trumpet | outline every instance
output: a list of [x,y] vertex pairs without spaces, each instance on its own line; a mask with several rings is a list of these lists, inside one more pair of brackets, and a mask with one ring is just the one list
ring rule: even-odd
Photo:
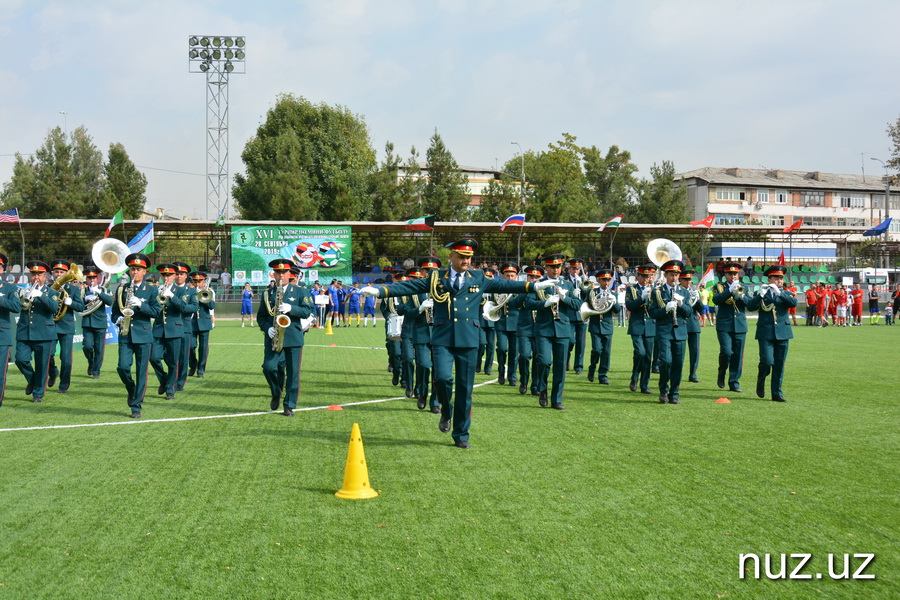
[[34,288],[31,284],[28,284],[22,293],[21,300],[21,304],[22,310],[30,310],[32,306],[32,300],[31,296]]
[[197,295],[199,303],[207,304],[215,299],[215,292],[207,288],[205,288],[198,290]]
[[161,307],[165,307],[169,301],[169,297],[162,292],[171,291],[172,285],[166,285],[160,290],[160,294],[158,295],[157,299]]

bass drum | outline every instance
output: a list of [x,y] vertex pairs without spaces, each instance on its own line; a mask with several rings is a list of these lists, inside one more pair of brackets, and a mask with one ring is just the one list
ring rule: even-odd
[[401,333],[404,317],[396,314],[391,314],[387,316],[386,333],[386,337],[393,341],[397,341],[401,340]]

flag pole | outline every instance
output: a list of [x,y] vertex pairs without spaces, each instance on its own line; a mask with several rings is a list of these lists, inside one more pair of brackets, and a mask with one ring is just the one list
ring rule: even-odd
[[25,255],[25,243],[24,232],[21,223],[21,219],[18,219],[18,223],[20,231],[22,243],[22,272],[24,273],[26,272]]
[[521,239],[523,234],[524,228],[524,221],[517,237],[517,264],[521,267],[522,266],[521,261]]
[[788,266],[788,283],[791,284],[792,282],[792,271],[793,265],[792,252],[793,230],[789,233],[789,260],[790,264]]

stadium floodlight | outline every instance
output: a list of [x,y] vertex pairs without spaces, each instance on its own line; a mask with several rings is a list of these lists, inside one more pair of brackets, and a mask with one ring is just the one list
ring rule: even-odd
[[228,75],[245,73],[245,40],[244,36],[192,35],[188,38],[189,46],[189,73],[205,73],[207,81],[207,202],[206,219],[210,220],[210,208],[214,219],[227,218],[229,210],[228,131]]

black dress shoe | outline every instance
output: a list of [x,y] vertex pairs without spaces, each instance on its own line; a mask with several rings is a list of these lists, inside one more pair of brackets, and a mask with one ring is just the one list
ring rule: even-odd
[[294,412],[293,410],[289,408],[285,408],[283,412],[283,415],[287,417],[292,417],[294,416]]
[[546,407],[548,404],[548,399],[547,392],[543,391],[539,393],[539,405],[542,407]]
[[392,385],[396,386],[399,384],[400,378],[400,374],[399,370],[395,370],[392,376]]
[[135,419],[141,419],[142,415],[141,416],[141,411],[134,411],[133,413],[132,411],[130,418]]
[[551,408],[555,410],[565,410],[565,408],[561,403],[557,403],[552,405]]
[[512,378],[514,379],[508,379],[507,381],[509,385],[515,387],[517,384],[518,383],[516,379]]
[[659,403],[662,404],[666,404],[668,401],[668,395],[666,394],[660,394],[659,397]]
[[765,398],[765,380],[758,379],[756,389],[756,393],[759,398]]
[[58,393],[64,394],[67,393],[68,389],[66,388],[60,388],[55,391]]
[[176,393],[178,391],[182,391],[184,390],[184,386],[182,385],[177,385],[175,389],[176,389]]
[[435,406],[433,407],[432,407],[430,412],[434,414],[441,414],[441,410],[439,406]]
[[588,371],[587,377],[588,381],[593,382],[595,377],[596,365],[590,365]]
[[451,424],[449,419],[444,419],[440,419],[438,428],[442,433],[446,433],[450,431]]
[[717,385],[720,389],[724,389],[725,385],[725,372],[723,371],[719,371],[717,378]]
[[531,393],[531,395],[536,397],[540,395],[540,393],[535,390],[532,390]]
[[168,393],[165,397],[166,400],[171,400],[175,399],[175,394],[171,393],[169,395]]
[[196,369],[190,369],[188,375],[189,376],[194,376],[196,372]]
[[493,375],[492,374],[492,370],[488,369],[485,369],[484,371],[484,375],[489,376]]
[[427,402],[427,396],[423,395],[418,395],[417,398],[417,407],[419,410],[423,410],[426,406]]
[[55,386],[58,375],[58,373],[55,374],[51,372],[48,379],[47,387],[51,388]]
[[737,393],[742,393],[742,389],[738,386],[729,386],[729,390],[732,392]]
[[785,398],[782,396],[774,396],[772,399],[773,401],[778,402],[787,402],[786,398]]
[[158,395],[162,395],[166,393],[166,386],[165,384],[161,384],[160,386],[159,384],[157,391]]
[[409,387],[408,386],[405,390],[405,394],[407,398],[411,398],[415,395],[413,389]]
[[651,395],[652,393],[649,388],[642,388],[640,391],[641,394],[644,394]]
[[654,374],[659,374],[660,372],[658,368],[656,369],[652,369],[651,373]]
[[100,374],[93,374],[91,377],[96,380],[100,379]]
[[699,383],[699,379],[696,377],[689,377],[689,382],[694,383]]
[[602,385],[610,385],[608,378],[604,377],[599,379],[599,384]]
[[631,392],[635,392],[637,389],[637,381],[630,381],[629,386],[629,388]]
[[26,396],[31,396],[33,392],[34,386],[30,384],[28,384],[25,389],[25,392]]
[[270,409],[274,411],[275,410],[277,410],[280,404],[280,394],[277,394],[272,396],[270,403]]
[[577,375],[581,375],[583,372],[583,370],[581,369],[576,369],[574,374]]
[[673,397],[669,397],[668,402],[670,404],[679,404],[679,400],[678,399]]
[[42,402],[42,397],[38,397],[36,396],[32,398],[32,400],[34,403],[38,403]]
[[524,383],[519,386],[519,392],[521,395],[525,395],[527,392],[527,384]]
[[469,449],[471,446],[468,441],[462,440],[458,440],[454,442],[454,446],[464,449]]
[[498,382],[500,385],[504,385],[506,381],[505,375],[503,371],[501,369],[498,375]]

